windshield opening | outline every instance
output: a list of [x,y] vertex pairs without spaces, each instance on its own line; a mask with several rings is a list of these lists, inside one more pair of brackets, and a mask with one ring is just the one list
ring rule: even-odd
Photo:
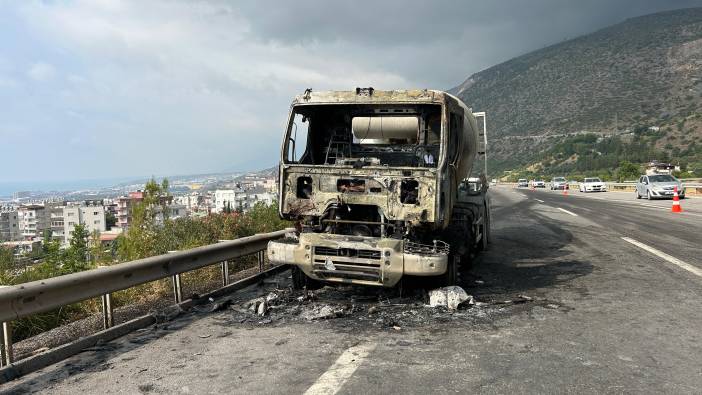
[[587,183],[601,182],[601,179],[597,178],[585,178],[584,182]]
[[318,165],[328,164],[354,165],[361,163],[366,165],[409,166],[418,167],[436,167],[440,152],[442,114],[440,105],[399,105],[304,105],[295,107],[291,121],[285,154],[287,163],[294,163]]

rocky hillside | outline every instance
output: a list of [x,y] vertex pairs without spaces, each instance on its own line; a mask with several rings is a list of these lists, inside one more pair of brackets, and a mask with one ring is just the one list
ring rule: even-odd
[[[670,154],[685,151],[691,143],[702,145],[702,133],[697,116],[702,110],[702,7],[665,12],[634,18],[587,35],[523,55],[475,74],[452,90],[474,109],[488,112],[493,168],[500,170],[527,165],[535,158],[535,154],[549,149],[566,137],[586,131],[601,134],[624,134],[643,127],[659,127],[662,133],[655,143],[657,148]],[[690,160],[695,160],[695,149]]]

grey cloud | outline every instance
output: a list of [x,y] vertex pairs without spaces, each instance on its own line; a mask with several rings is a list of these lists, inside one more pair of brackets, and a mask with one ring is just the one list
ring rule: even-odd
[[[51,167],[58,176],[75,178],[206,172],[233,168],[252,169],[273,165],[277,159],[280,138],[291,97],[309,87],[319,89],[346,89],[369,85],[381,89],[404,88],[452,88],[475,72],[524,53],[616,23],[630,17],[670,9],[702,5],[702,0],[536,0],[340,1],[306,0],[269,2],[216,0],[195,2],[185,0],[104,2],[78,0],[71,2],[20,2],[16,13],[21,31],[12,31],[8,24],[0,24],[0,133],[12,146],[28,139],[48,142],[38,148],[36,168]],[[0,165],[9,174],[24,177],[22,158],[12,150],[11,155],[0,155]],[[26,79],[27,66],[40,60],[55,67],[55,73],[39,66],[34,77],[55,77],[42,83]],[[77,135],[78,149],[68,143]]]

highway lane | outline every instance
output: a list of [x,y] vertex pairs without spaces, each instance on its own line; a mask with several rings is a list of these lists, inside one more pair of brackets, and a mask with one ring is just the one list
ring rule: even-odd
[[[213,312],[189,312],[175,320],[127,336],[1,387],[4,392],[87,393],[177,392],[182,393],[450,393],[461,392],[516,393],[576,392],[697,393],[702,386],[702,319],[702,278],[622,239],[628,236],[699,268],[699,246],[702,242],[699,221],[690,216],[677,216],[652,207],[627,207],[573,194],[565,198],[556,193],[523,191],[499,187],[493,189],[493,244],[461,278],[461,285],[482,304],[451,314],[422,306],[421,296],[412,303],[388,293],[379,294],[379,301],[363,302],[371,294],[355,288],[318,292],[315,303],[332,303],[343,297],[353,301],[356,311],[335,319],[308,322],[293,313],[307,304],[273,310],[267,318],[248,319],[232,310]],[[278,284],[268,284],[235,296],[242,301],[288,284],[289,278],[281,276]]]
[[702,199],[686,199],[681,202],[683,213],[671,213],[672,200],[664,200],[645,201],[635,199],[632,194],[625,194],[630,199],[625,199],[622,193],[612,193],[584,194],[576,192],[565,196],[559,191],[544,191],[518,190],[530,199],[543,201],[543,205],[567,210],[581,216],[590,221],[592,226],[605,229],[623,237],[629,237],[697,266],[702,268]]

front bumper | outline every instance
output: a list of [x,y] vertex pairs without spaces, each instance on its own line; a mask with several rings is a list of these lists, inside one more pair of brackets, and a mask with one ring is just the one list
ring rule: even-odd
[[269,242],[267,250],[268,257],[271,263],[296,265],[309,277],[318,280],[340,283],[345,283],[391,287],[397,284],[403,275],[424,276],[437,276],[445,273],[448,261],[448,251],[440,252],[420,252],[408,250],[406,242],[402,240],[314,233],[302,233],[298,240],[288,239]]
[[[674,196],[674,191],[670,190],[662,190],[664,191],[658,190],[649,190],[651,194],[652,197],[661,198],[673,198]],[[685,196],[684,190],[678,193],[678,197],[684,198]]]
[[584,186],[584,191],[589,192],[606,192],[607,190],[608,189],[604,186],[586,186],[585,188]]

